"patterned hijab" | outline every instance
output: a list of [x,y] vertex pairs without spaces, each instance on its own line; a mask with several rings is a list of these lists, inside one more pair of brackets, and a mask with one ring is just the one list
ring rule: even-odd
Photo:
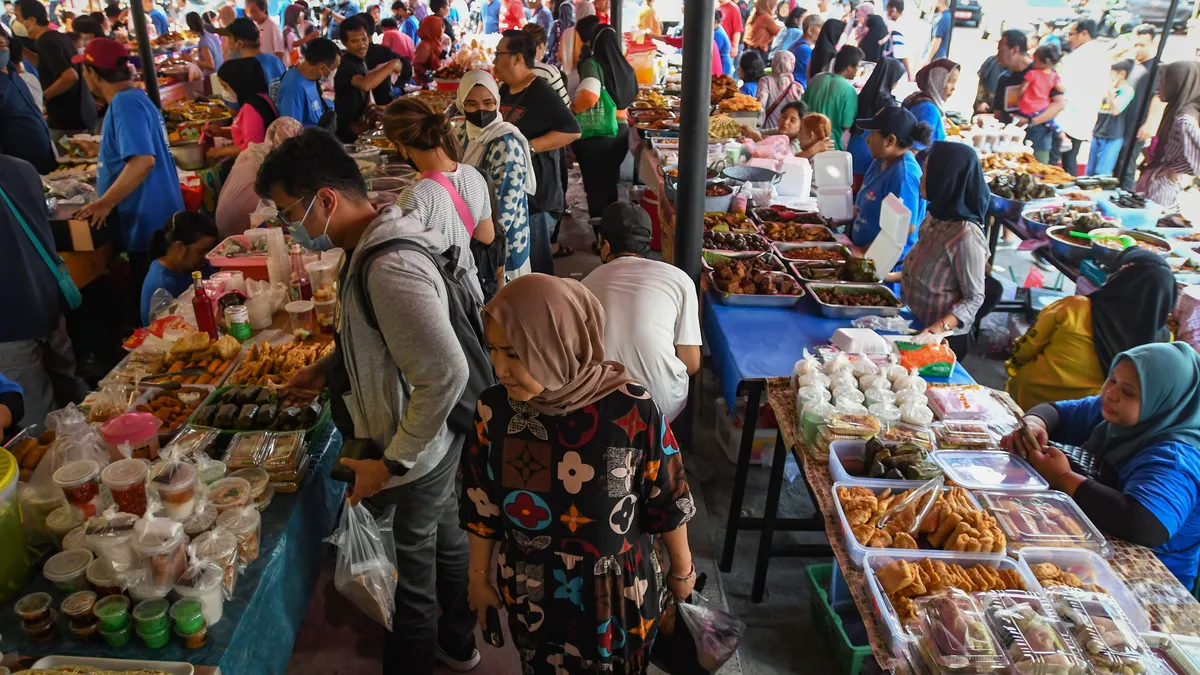
[[[506,136],[511,136],[523,150],[522,154],[525,167],[524,189],[529,194],[536,194],[537,188],[536,174],[532,162],[532,153],[526,138],[515,125],[505,121],[498,113],[491,123],[481,129],[467,120],[464,124],[468,141],[462,158],[462,162],[484,170],[486,155],[494,142]],[[465,114],[465,99],[474,87],[481,86],[488,90],[498,104],[501,99],[497,82],[487,70],[478,69],[469,71],[462,77],[457,93],[456,105],[459,112]]]
[[602,305],[582,284],[574,280],[539,274],[526,274],[505,285],[483,309],[484,322],[495,321],[502,330],[531,376],[547,389],[528,403],[540,412],[552,415],[563,415],[590,405],[634,380],[620,363],[604,360],[604,335],[605,315]]
[[933,102],[939,109],[944,111],[945,102],[943,94],[947,82],[951,73],[960,68],[959,64],[947,58],[940,58],[932,61],[917,72],[915,79],[919,91],[909,96],[904,102],[904,107],[910,109],[917,104],[927,100]]

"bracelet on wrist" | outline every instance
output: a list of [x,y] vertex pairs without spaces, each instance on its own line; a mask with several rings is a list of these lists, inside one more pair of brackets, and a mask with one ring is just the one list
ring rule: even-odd
[[687,581],[693,578],[696,573],[696,568],[693,562],[687,575],[681,576],[673,574],[669,574],[671,578],[678,581]]
[[469,571],[471,574],[475,574],[487,576],[489,572],[489,570],[470,569]]

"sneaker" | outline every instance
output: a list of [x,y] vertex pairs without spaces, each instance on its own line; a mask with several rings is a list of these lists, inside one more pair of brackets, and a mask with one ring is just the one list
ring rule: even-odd
[[481,656],[479,651],[472,645],[469,655],[453,655],[443,649],[441,645],[437,645],[436,657],[442,664],[454,671],[464,673],[472,670],[481,662]]

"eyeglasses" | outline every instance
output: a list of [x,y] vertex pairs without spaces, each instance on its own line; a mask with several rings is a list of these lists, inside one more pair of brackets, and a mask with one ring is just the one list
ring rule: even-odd
[[520,54],[519,52],[503,51],[495,51],[493,61],[495,61],[497,57],[504,55],[516,55]]
[[316,200],[317,196],[313,195],[312,202],[299,221],[292,221],[287,213],[298,204],[302,202],[304,198],[298,199],[288,206],[282,209],[277,209],[277,217],[284,226],[289,228],[294,227],[299,227],[307,217],[312,207]]

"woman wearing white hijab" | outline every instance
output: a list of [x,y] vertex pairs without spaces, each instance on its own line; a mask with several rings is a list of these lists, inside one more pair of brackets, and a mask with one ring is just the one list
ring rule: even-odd
[[477,168],[489,178],[495,187],[496,202],[492,219],[502,228],[506,238],[505,281],[510,281],[531,271],[528,211],[528,196],[536,193],[536,179],[531,162],[531,152],[527,140],[515,126],[504,121],[497,110],[500,99],[497,81],[486,70],[471,70],[461,80],[457,95],[457,108],[466,117],[466,124],[456,130],[457,139],[464,152],[462,161]]
[[[562,65],[562,69],[567,78],[566,83],[569,97],[574,100],[581,79],[577,68],[583,42],[579,40],[575,26],[571,26],[562,32],[559,45],[559,61]],[[594,3],[588,0],[583,0],[575,5],[576,23],[586,17],[596,15]]]

